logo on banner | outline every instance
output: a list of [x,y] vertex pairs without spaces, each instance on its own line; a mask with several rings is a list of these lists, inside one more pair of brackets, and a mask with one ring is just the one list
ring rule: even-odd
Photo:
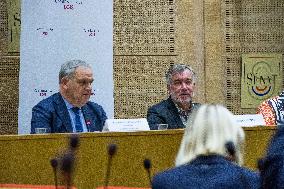
[[66,10],[74,10],[77,4],[78,5],[82,5],[83,3],[83,1],[73,0],[54,0],[55,3],[59,3],[63,4],[63,9]]
[[46,97],[52,95],[53,91],[52,90],[44,89],[34,89],[34,92],[40,96],[41,97]]
[[41,35],[46,36],[50,33],[48,32],[53,32],[53,28],[37,28],[36,30],[40,32]]
[[[51,90],[47,89],[34,89],[34,92],[41,97],[47,97],[52,95],[53,94],[53,90],[49,89]],[[92,90],[91,95],[91,96],[95,96],[95,90]]]
[[88,34],[88,36],[93,37],[97,36],[96,35],[96,33],[100,33],[99,32],[98,28],[97,30],[95,29],[85,29],[84,27],[84,32]]
[[270,97],[275,96],[280,92],[282,76],[281,68],[282,66],[282,54],[244,54],[242,57],[242,76],[241,99],[241,108],[255,108],[263,101]]

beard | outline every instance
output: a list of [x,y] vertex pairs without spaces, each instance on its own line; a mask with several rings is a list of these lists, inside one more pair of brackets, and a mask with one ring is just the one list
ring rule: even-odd
[[180,97],[175,94],[176,93],[171,93],[170,95],[172,100],[176,103],[179,104],[190,104],[192,100],[192,98],[190,96],[185,98]]

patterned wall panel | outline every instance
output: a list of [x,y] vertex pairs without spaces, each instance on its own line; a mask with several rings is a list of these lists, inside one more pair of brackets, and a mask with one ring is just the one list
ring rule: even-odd
[[147,110],[148,106],[152,105],[158,102],[162,99],[167,98],[166,82],[164,78],[165,73],[168,68],[174,61],[175,57],[167,56],[169,57],[161,56],[119,56],[115,58],[115,64],[114,72],[115,82],[115,116],[120,118],[124,118],[145,117]]
[[140,0],[134,1],[120,0],[116,0],[114,7],[114,75],[115,90],[114,94],[115,102],[115,118],[126,118],[145,117],[148,106],[152,105],[166,97],[167,92],[166,88],[166,84],[163,78],[165,71],[171,63],[175,62],[175,21],[176,9],[174,0]]
[[18,91],[19,87],[18,87],[19,65],[19,58],[17,57],[1,57],[0,60],[0,134],[13,134],[17,133],[18,129],[18,96]]
[[175,17],[176,13],[174,0],[137,0],[133,1],[125,0],[114,0],[114,55],[170,55],[174,53],[175,31]]
[[18,124],[18,87],[19,65],[19,56],[9,56],[8,53],[8,21],[7,6],[5,1],[0,1],[0,56],[0,114],[0,134],[17,134]]
[[284,54],[284,1],[280,0],[261,1],[257,0],[245,0],[241,1],[237,0],[226,0],[222,2],[222,13],[224,20],[223,27],[224,25],[224,55],[223,60],[225,64],[226,76],[226,103],[227,107],[237,114],[250,113],[255,113],[255,109],[241,109],[240,103],[241,99],[240,95],[241,87],[241,53],[280,53]]

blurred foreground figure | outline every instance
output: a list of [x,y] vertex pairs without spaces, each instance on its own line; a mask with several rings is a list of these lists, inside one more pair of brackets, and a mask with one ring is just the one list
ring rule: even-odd
[[258,164],[261,175],[261,179],[262,189],[284,189],[284,129],[283,125],[280,125],[277,132],[276,133],[273,137],[268,148],[267,153],[265,157],[259,161],[259,164]]
[[222,106],[220,105],[202,105],[199,109],[191,122],[187,125],[176,160],[176,167],[157,174],[153,179],[153,189],[240,189],[245,188],[250,189],[259,188],[260,184],[259,174],[239,166],[242,164],[242,146],[244,139],[244,132],[242,128],[236,125],[232,113]]

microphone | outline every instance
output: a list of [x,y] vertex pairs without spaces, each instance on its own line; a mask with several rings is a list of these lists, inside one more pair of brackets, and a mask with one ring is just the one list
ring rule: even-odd
[[58,162],[56,158],[53,159],[52,160],[51,158],[50,163],[53,169],[54,175],[54,177],[55,189],[57,189],[58,184],[57,181],[57,172]]
[[69,148],[71,151],[75,151],[79,146],[79,135],[77,134],[72,134],[69,139],[70,139],[69,144]]
[[110,170],[112,162],[112,159],[113,157],[116,153],[117,149],[117,145],[115,144],[109,144],[108,147],[108,157],[107,168],[106,172],[105,181],[104,189],[108,189],[107,188],[109,182]]
[[110,144],[108,147],[108,152],[109,156],[113,157],[111,156],[115,155],[117,148],[116,144]]
[[72,175],[74,167],[74,162],[75,158],[73,153],[68,152],[64,154],[61,161],[61,167],[60,167],[63,174],[64,179],[67,187],[67,189],[70,189],[72,184]]
[[61,171],[63,175],[67,188],[68,189],[70,189],[72,185],[73,174],[74,170],[75,158],[76,160],[75,153],[76,149],[78,149],[79,145],[79,135],[77,134],[73,134],[69,136],[69,145],[67,151],[62,155],[61,160]]
[[151,173],[151,161],[148,159],[144,159],[144,163],[143,161],[144,165],[144,167],[146,170],[148,174],[148,176],[150,187],[152,186]]

